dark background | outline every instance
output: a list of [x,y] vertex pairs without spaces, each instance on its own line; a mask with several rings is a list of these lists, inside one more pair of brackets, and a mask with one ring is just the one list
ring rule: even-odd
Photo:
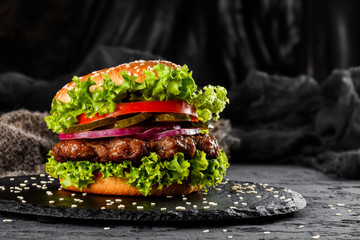
[[0,73],[12,71],[19,72],[36,79],[51,81],[57,77],[70,73],[83,74],[76,71],[90,52],[100,46],[123,47],[153,54],[181,64],[188,64],[202,85],[215,82],[229,87],[244,80],[249,71],[255,69],[269,73],[290,76],[296,76],[300,74],[307,74],[322,82],[334,68],[344,68],[360,65],[360,30],[357,25],[360,21],[360,2],[355,0],[311,0],[299,1],[265,0],[237,1],[233,0],[185,1],[176,0],[172,1],[161,0],[149,1],[132,0],[124,1],[35,0],[31,1],[21,0],[2,0],[0,4]]

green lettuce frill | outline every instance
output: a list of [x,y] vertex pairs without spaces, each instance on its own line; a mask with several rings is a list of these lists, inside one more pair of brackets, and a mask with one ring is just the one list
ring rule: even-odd
[[206,154],[202,151],[197,150],[193,159],[185,159],[183,153],[176,153],[173,160],[169,161],[161,161],[159,156],[154,152],[147,156],[142,158],[140,166],[132,166],[132,161],[125,161],[121,163],[115,163],[111,162],[103,163],[95,163],[87,161],[72,162],[74,161],[60,162],[55,161],[50,151],[48,161],[46,164],[46,172],[53,177],[62,179],[62,185],[66,188],[73,185],[79,189],[86,188],[89,184],[93,183],[94,171],[99,170],[104,179],[114,176],[120,178],[128,178],[127,183],[137,188],[144,196],[149,195],[155,185],[159,190],[164,186],[168,186],[174,183],[181,183],[190,177],[192,186],[201,184],[204,188],[214,186],[221,182],[229,165],[227,155],[221,150],[219,157],[215,159],[206,159]]

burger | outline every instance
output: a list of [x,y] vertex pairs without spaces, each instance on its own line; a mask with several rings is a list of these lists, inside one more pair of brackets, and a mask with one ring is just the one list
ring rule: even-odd
[[222,180],[229,165],[226,154],[220,149],[216,139],[207,133],[211,126],[209,121],[218,119],[228,101],[226,88],[209,85],[198,91],[191,72],[186,65],[180,66],[168,61],[146,61],[140,60],[94,72],[82,77],[74,76],[72,81],[59,90],[52,101],[50,115],[45,118],[48,128],[59,135],[60,141],[50,150],[46,170],[48,174],[59,179],[63,188],[73,191],[107,195],[140,196],[182,195],[215,186]]

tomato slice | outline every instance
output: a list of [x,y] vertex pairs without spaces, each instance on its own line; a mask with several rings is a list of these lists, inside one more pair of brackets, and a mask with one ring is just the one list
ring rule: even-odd
[[123,103],[117,104],[114,112],[112,113],[100,115],[98,114],[91,118],[87,118],[85,114],[78,115],[78,124],[85,124],[101,119],[109,117],[114,117],[127,114],[139,113],[143,112],[174,113],[180,113],[189,115],[193,121],[197,122],[198,120],[197,112],[195,107],[190,105],[186,101],[182,100],[171,100],[167,101],[159,101],[139,102],[135,102]]

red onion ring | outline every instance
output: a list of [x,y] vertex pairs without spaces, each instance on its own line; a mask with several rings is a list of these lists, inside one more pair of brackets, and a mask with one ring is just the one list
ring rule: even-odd
[[90,139],[97,138],[112,137],[125,136],[138,134],[144,131],[147,128],[141,127],[128,127],[130,128],[116,129],[110,129],[102,130],[90,131],[71,133],[60,133],[58,137],[62,140],[79,139],[84,139],[82,138]]
[[153,135],[146,139],[149,140],[158,140],[164,138],[168,136],[183,135],[193,135],[198,134],[201,132],[200,128],[185,128],[181,129],[176,129],[162,132],[153,134]]

